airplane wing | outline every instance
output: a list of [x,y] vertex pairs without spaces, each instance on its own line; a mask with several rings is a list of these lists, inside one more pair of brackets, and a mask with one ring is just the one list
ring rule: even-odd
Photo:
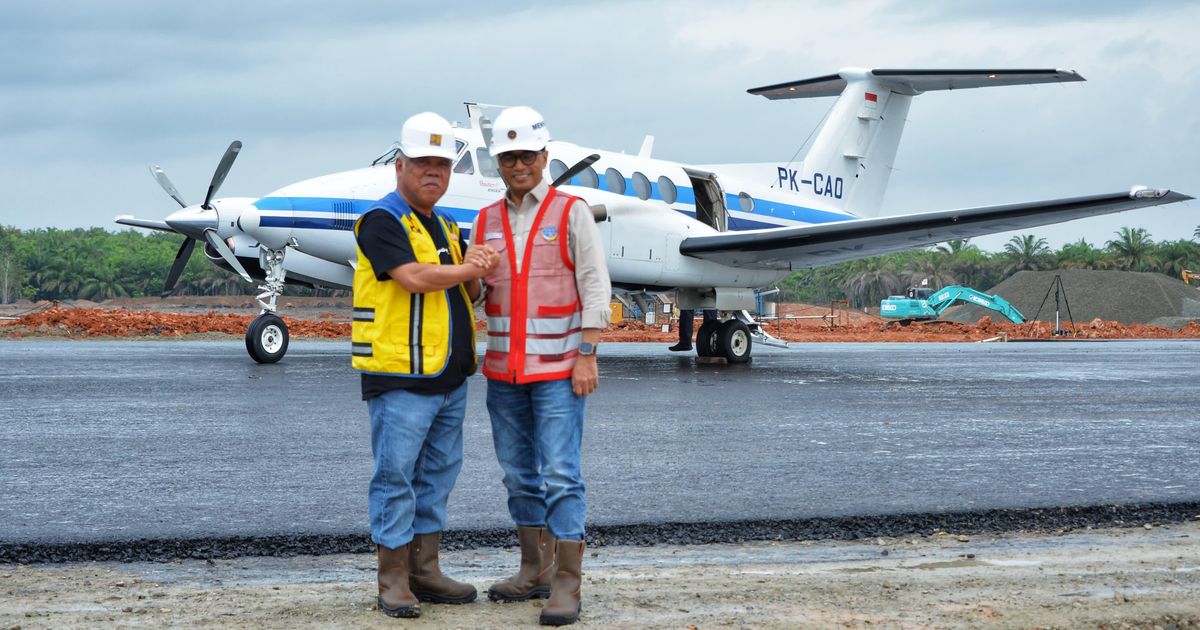
[[682,254],[731,266],[752,269],[803,269],[928,246],[942,242],[1040,226],[1077,219],[1193,199],[1187,195],[1171,191],[1136,188],[1127,192],[1026,203],[875,218],[807,226],[733,232],[687,238],[679,245]]

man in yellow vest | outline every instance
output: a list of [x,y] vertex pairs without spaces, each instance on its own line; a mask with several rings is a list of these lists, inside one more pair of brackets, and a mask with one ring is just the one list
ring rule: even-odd
[[438,546],[445,523],[447,499],[462,466],[467,379],[476,369],[472,301],[480,295],[480,278],[497,267],[499,255],[486,245],[467,249],[454,219],[433,207],[447,190],[456,143],[452,126],[440,116],[427,112],[410,117],[403,125],[395,169],[398,189],[373,204],[355,224],[358,258],[353,284],[352,365],[361,372],[362,396],[368,403],[375,468],[368,490],[371,535],[378,548],[378,609],[392,617],[418,617],[421,601],[454,604],[474,602],[476,589],[442,575],[438,562]]
[[608,325],[611,285],[600,236],[590,207],[580,199],[556,190],[544,181],[549,135],[541,115],[526,106],[505,109],[494,121],[491,149],[507,187],[505,197],[481,210],[473,227],[472,242],[500,252],[499,266],[485,277],[488,336],[483,371],[488,380],[487,400],[497,457],[503,470],[510,514],[516,524],[522,559],[517,573],[488,589],[490,600],[519,601],[548,596],[539,620],[544,625],[574,624],[580,612],[585,503],[580,461],[585,399],[598,385],[596,354],[601,330]]

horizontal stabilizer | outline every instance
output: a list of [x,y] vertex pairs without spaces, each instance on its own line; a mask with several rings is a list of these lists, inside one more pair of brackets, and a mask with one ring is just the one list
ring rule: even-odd
[[760,95],[772,100],[836,96],[840,94],[850,80],[869,79],[899,94],[915,95],[930,91],[1031,84],[1085,81],[1083,77],[1074,71],[1053,69],[970,69],[948,70],[912,69],[881,69],[867,70],[848,68],[834,74],[756,88],[747,91],[753,95]]
[[817,225],[724,233],[686,238],[679,247],[682,254],[731,266],[752,269],[800,269],[864,258],[936,244],[942,242],[1040,226],[1094,216],[1187,200],[1193,197],[1177,192],[1148,190],[1139,187],[1127,192],[1046,201],[844,221]]

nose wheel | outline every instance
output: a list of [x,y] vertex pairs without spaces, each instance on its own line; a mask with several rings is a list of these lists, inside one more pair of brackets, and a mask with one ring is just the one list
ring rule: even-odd
[[248,328],[245,339],[246,348],[250,356],[258,363],[273,363],[278,361],[283,357],[287,350],[289,339],[288,328],[282,319],[273,313],[263,313],[254,319]]

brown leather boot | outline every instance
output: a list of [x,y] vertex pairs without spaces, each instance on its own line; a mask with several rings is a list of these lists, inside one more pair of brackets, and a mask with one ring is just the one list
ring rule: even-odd
[[438,560],[438,552],[440,541],[440,531],[429,534],[417,534],[410,544],[410,557],[411,570],[409,576],[409,584],[414,595],[421,601],[448,604],[465,604],[476,600],[477,592],[474,586],[453,580],[441,573]]
[[491,586],[488,590],[488,597],[493,601],[510,602],[549,597],[554,559],[554,540],[546,528],[518,526],[517,532],[521,553],[520,567],[516,574]]
[[419,601],[409,589],[409,549],[408,545],[394,549],[390,549],[382,545],[377,545],[378,568],[377,572],[378,590],[377,604],[381,612],[391,617],[414,618],[419,617],[420,613]]
[[584,541],[557,540],[555,569],[551,587],[551,594],[542,611],[539,620],[542,625],[551,625],[556,626],[572,624],[577,621],[581,610],[581,564],[585,546]]

